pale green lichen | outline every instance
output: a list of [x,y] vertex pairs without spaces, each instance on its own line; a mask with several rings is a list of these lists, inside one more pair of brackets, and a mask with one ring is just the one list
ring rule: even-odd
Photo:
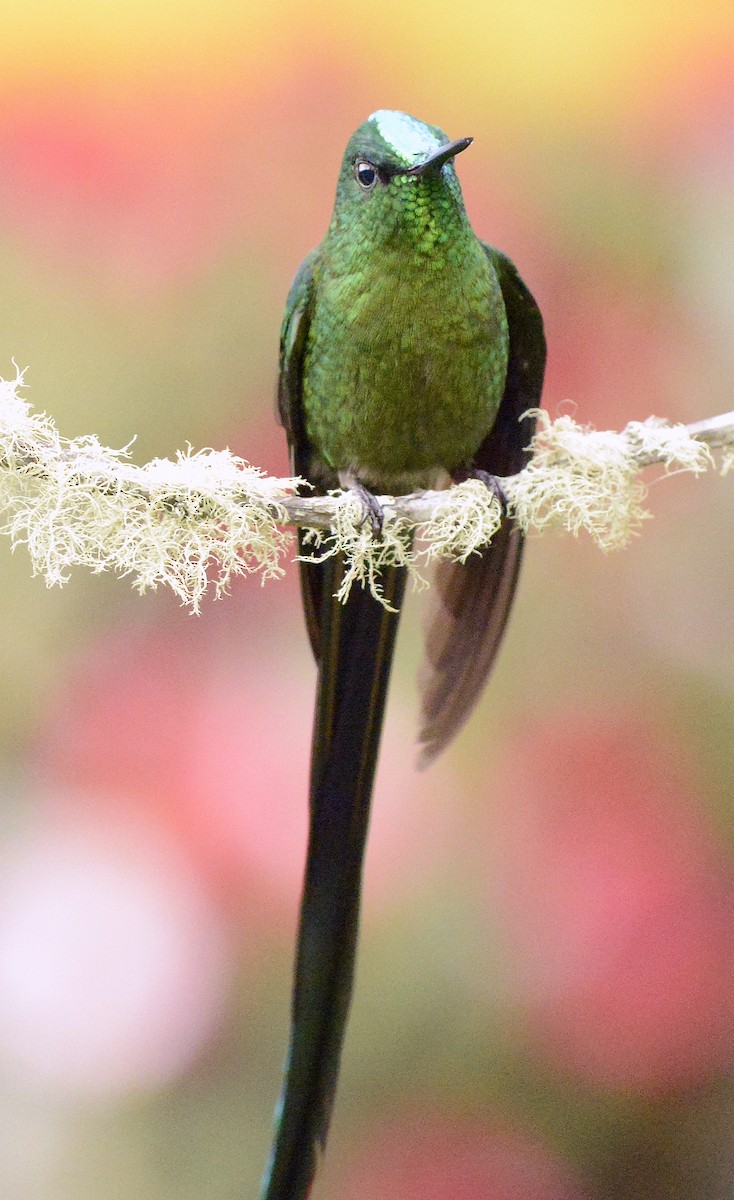
[[642,507],[647,488],[637,477],[626,441],[617,433],[584,429],[569,416],[563,416],[552,422],[544,411],[535,412],[538,428],[532,444],[533,456],[527,467],[515,478],[509,491],[510,510],[524,531],[543,531],[550,528],[566,530],[576,536],[584,529],[588,532],[602,549],[607,550],[625,544],[647,514]]
[[729,449],[723,452],[720,472],[722,476],[727,475],[730,471],[734,470],[734,449]]
[[422,551],[428,561],[438,558],[449,558],[462,562],[490,543],[500,526],[502,518],[502,509],[499,500],[484,483],[476,479],[469,479],[457,485],[446,492],[432,518],[418,526],[418,533],[425,546]]
[[533,412],[539,424],[532,445],[533,456],[530,463],[508,486],[510,512],[526,532],[541,532],[551,527],[577,535],[584,529],[604,551],[624,547],[650,514],[643,508],[648,489],[638,476],[644,460],[660,462],[668,473],[678,470],[701,473],[713,462],[709,448],[691,437],[684,426],[668,426],[653,419],[631,423],[623,433],[593,430],[582,426],[566,415],[552,421],[543,410]]
[[[498,499],[479,480],[468,480],[443,493],[430,519],[415,526],[414,531],[406,520],[395,516],[387,506],[380,536],[375,538],[370,521],[366,520],[362,503],[353,492],[333,492],[336,503],[331,532],[324,535],[312,530],[307,539],[316,547],[314,555],[303,556],[305,561],[318,561],[338,553],[344,555],[345,565],[337,597],[345,601],[355,583],[365,587],[390,610],[381,585],[381,574],[386,567],[401,566],[407,568],[414,586],[420,589],[428,585],[421,566],[439,558],[449,558],[463,562],[488,544],[501,524],[501,507]],[[421,543],[416,549],[413,542],[413,532]]]
[[331,531],[327,533],[313,530],[306,536],[315,548],[315,554],[301,557],[303,561],[321,561],[337,554],[344,555],[344,569],[336,596],[342,601],[346,601],[355,583],[365,587],[390,611],[395,611],[384,596],[380,577],[385,568],[397,566],[406,567],[419,585],[424,583],[416,567],[415,556],[412,550],[412,535],[409,525],[388,512],[385,516],[380,536],[376,537],[361,500],[353,491],[332,492],[336,502]]
[[628,441],[637,469],[641,468],[644,459],[660,463],[668,475],[680,471],[700,474],[715,465],[712,451],[706,443],[693,437],[684,424],[670,424],[659,418],[651,417],[642,422],[630,422],[621,435]]
[[49,586],[65,583],[73,566],[84,566],[97,573],[109,570],[131,577],[140,592],[164,583],[196,611],[210,583],[218,594],[228,588],[234,575],[259,572],[263,580],[283,573],[282,558],[291,541],[281,525],[288,515],[277,505],[295,481],[270,479],[227,450],[178,453],[175,461],[157,459],[140,468],[128,462],[128,450],[109,450],[91,436],[71,441],[62,438],[47,415],[33,413],[17,391],[24,381],[20,371],[15,381],[4,383],[0,400],[0,531],[28,549],[34,573],[42,573]]
[[[140,468],[130,462],[128,449],[110,450],[92,436],[71,441],[61,437],[50,417],[33,411],[20,394],[24,373],[17,370],[15,381],[0,381],[0,531],[29,550],[34,572],[41,572],[49,585],[64,583],[74,565],[131,576],[139,591],[165,584],[196,611],[209,586],[218,594],[227,589],[234,575],[259,573],[263,580],[283,573],[282,559],[292,540],[284,528],[292,519],[286,507],[300,481],[270,478],[227,450],[178,453],[175,460],[157,459]],[[654,420],[632,423],[621,433],[584,428],[567,415],[552,421],[544,411],[536,411],[537,427],[530,464],[518,475],[503,481],[511,515],[527,533],[559,528],[577,535],[585,529],[603,550],[625,545],[644,519],[647,489],[639,477],[640,468],[656,461],[667,474],[683,470],[699,474],[714,463],[710,448],[683,427]],[[395,501],[385,498],[385,519],[381,535],[376,538],[359,499],[352,493],[334,493],[331,531],[309,531],[314,560],[340,553],[345,557],[338,596],[345,600],[354,584],[365,586],[385,604],[380,575],[387,567],[405,566],[419,586],[424,584],[421,567],[442,556],[464,561],[490,543],[501,522],[500,502],[480,481],[470,480],[442,493]],[[734,469],[734,451],[724,448],[721,472]],[[308,520],[308,502],[299,501],[301,519]]]

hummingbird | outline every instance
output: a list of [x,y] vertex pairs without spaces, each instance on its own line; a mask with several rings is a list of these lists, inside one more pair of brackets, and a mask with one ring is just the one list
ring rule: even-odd
[[[301,264],[288,295],[280,342],[278,413],[287,435],[293,470],[319,492],[340,486],[352,490],[379,538],[383,514],[376,495],[441,486],[475,476],[503,498],[495,477],[513,475],[525,465],[533,421],[519,419],[540,400],[545,362],[545,344],[541,312],[510,259],[475,236],[465,209],[454,161],[473,139],[450,140],[441,130],[400,111],[378,110],[350,137],[341,164],[333,213],[323,241]],[[357,943],[363,855],[388,682],[405,583],[405,567],[391,567],[383,574],[383,604],[366,588],[355,586],[344,603],[336,598],[345,565],[338,555],[314,562],[301,531],[301,590],[307,628],[318,671],[310,773],[310,826],[295,964],[289,1048],[261,1200],[303,1200],[308,1196],[328,1132],[352,988]],[[523,537],[505,510],[504,521],[490,545],[461,564],[443,561],[436,572],[422,679],[422,765],[433,760],[467,719],[487,680],[506,626],[522,558]]]

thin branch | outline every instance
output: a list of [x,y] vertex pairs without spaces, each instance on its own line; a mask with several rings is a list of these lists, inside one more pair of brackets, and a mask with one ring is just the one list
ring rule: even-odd
[[[382,538],[374,538],[353,495],[342,492],[328,496],[298,495],[299,479],[269,477],[228,451],[179,452],[174,460],[156,459],[141,467],[129,462],[129,450],[108,450],[93,436],[72,440],[62,438],[50,417],[34,412],[20,394],[24,373],[18,372],[15,381],[0,381],[0,531],[30,551],[34,573],[42,573],[49,585],[63,583],[74,565],[131,576],[139,591],[165,583],[196,610],[210,584],[217,593],[227,589],[234,575],[258,572],[263,579],[283,573],[282,560],[292,545],[287,526],[309,528],[315,555],[346,554],[345,595],[356,580],[380,594],[380,572],[387,564],[404,564],[419,582],[421,564],[442,556],[463,560],[490,541],[502,518],[498,501],[476,480],[446,489],[380,499],[386,513]],[[586,429],[565,415],[553,421],[539,411],[532,461],[522,473],[502,481],[512,516],[528,533],[556,527],[576,534],[585,529],[604,550],[624,545],[646,517],[640,469],[658,463],[668,472],[688,471],[698,474],[715,465],[711,448],[724,449],[722,472],[734,466],[734,412],[689,425],[669,425],[653,418],[628,425],[621,433]]]

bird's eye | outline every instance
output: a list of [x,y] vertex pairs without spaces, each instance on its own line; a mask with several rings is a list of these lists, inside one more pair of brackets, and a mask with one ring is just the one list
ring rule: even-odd
[[364,160],[358,160],[355,164],[355,174],[359,183],[364,190],[371,190],[376,184],[378,177],[377,169],[369,162]]

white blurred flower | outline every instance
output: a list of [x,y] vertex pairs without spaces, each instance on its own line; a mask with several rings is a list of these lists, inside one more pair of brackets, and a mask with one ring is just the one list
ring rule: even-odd
[[68,1095],[113,1097],[131,1090],[154,1088],[182,1072],[217,1029],[224,1007],[228,968],[223,924],[186,861],[153,823],[123,815],[107,820],[96,804],[87,808],[88,818],[67,815],[5,847],[0,884],[0,1060],[21,1083]]

